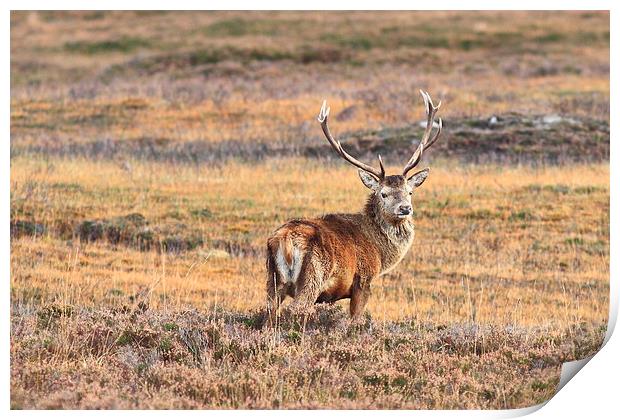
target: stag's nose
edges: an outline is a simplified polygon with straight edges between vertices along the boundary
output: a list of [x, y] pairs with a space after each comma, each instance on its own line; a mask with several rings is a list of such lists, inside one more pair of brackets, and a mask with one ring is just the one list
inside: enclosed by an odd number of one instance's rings
[[412, 206], [410, 205], [401, 205], [399, 208], [399, 213], [402, 215], [408, 215], [412, 213]]

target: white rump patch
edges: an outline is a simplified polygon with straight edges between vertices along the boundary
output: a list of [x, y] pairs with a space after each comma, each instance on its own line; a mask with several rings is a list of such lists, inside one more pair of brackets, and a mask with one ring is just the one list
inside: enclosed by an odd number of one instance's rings
[[277, 269], [282, 279], [287, 283], [296, 283], [296, 282], [301, 270], [302, 260], [302, 253], [297, 247], [293, 246], [292, 259], [291, 265], [287, 264], [281, 245], [278, 249], [276, 257], [276, 263]]

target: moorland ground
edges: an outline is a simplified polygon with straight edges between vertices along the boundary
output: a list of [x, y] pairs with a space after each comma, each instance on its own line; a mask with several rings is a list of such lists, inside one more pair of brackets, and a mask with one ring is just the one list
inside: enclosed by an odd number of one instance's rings
[[[272, 408], [515, 408], [543, 402], [554, 393], [562, 361], [585, 357], [598, 349], [606, 329], [609, 295], [609, 14], [585, 12], [267, 13], [15, 12], [11, 16], [11, 397], [13, 408]], [[422, 131], [421, 87], [443, 100], [444, 136], [428, 154], [432, 174], [414, 198], [416, 237], [413, 249], [395, 270], [375, 283], [364, 326], [348, 327], [345, 302], [321, 307], [307, 324], [283, 317], [277, 330], [258, 329], [264, 299], [264, 244], [269, 233], [289, 218], [360, 210], [367, 194], [353, 169], [333, 158], [315, 119], [322, 99], [328, 97], [334, 113], [333, 130], [350, 150], [369, 160], [379, 151], [395, 172]]]

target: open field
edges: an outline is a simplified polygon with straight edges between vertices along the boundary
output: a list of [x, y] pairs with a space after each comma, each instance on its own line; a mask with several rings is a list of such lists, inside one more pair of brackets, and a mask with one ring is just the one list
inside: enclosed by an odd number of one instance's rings
[[548, 400], [556, 390], [562, 361], [582, 358], [597, 351], [604, 333], [604, 325], [593, 329], [588, 326], [561, 330], [550, 328], [525, 329], [509, 326], [497, 327], [474, 324], [425, 324], [409, 319], [388, 323], [368, 322], [361, 330], [347, 329], [348, 319], [337, 307], [320, 308], [320, 319], [303, 324], [284, 321], [275, 332], [255, 329], [256, 317], [243, 313], [215, 311], [207, 312], [180, 308], [170, 312], [105, 309], [93, 311], [81, 307], [75, 312], [66, 308], [50, 308], [37, 314], [23, 307], [13, 311], [13, 362], [18, 368], [11, 377], [13, 408], [142, 408], [293, 408], [476, 409], [525, 407]]
[[[607, 317], [609, 248], [608, 171], [607, 164], [539, 169], [472, 166], [456, 169], [438, 167], [415, 198], [417, 233], [413, 250], [397, 269], [376, 283], [368, 308], [372, 326], [351, 338], [346, 333], [345, 312], [333, 314], [312, 328], [284, 324], [276, 333], [251, 331], [264, 301], [264, 238], [290, 215], [311, 216], [324, 212], [362, 208], [365, 192], [353, 170], [302, 160], [279, 160], [251, 165], [232, 163], [215, 168], [136, 163], [129, 172], [110, 162], [15, 160], [12, 175], [14, 238], [12, 245], [12, 282], [14, 359], [13, 382], [17, 407], [428, 407], [514, 407], [540, 402], [551, 396], [559, 376], [559, 362], [592, 353], [603, 339]], [[196, 349], [181, 332], [199, 334], [202, 347]], [[317, 364], [330, 372], [313, 377], [306, 369]], [[126, 380], [135, 381], [136, 394], [125, 398]], [[207, 388], [181, 391], [179, 387], [193, 387], [202, 380]], [[442, 359], [441, 375], [428, 369]], [[213, 342], [211, 328], [223, 342]], [[333, 358], [344, 351], [345, 362]]]
[[[21, 236], [13, 245], [14, 301], [42, 303], [57, 299], [91, 306], [121, 304], [141, 287], [154, 286], [150, 307], [190, 305], [207, 308], [218, 304], [239, 311], [255, 309], [264, 303], [264, 251], [267, 236], [290, 217], [310, 217], [329, 212], [361, 210], [367, 193], [352, 169], [305, 161], [271, 161], [249, 165], [232, 163], [214, 169], [160, 164], [134, 164], [131, 173], [109, 162], [15, 160], [12, 176], [14, 236]], [[438, 167], [414, 199], [418, 232], [414, 249], [398, 269], [384, 277], [381, 294], [370, 302], [369, 310], [379, 319], [398, 319], [409, 316], [438, 322], [471, 321], [529, 326], [546, 324], [564, 326], [583, 321], [600, 322], [606, 317], [608, 246], [608, 165], [540, 169], [469, 166], [457, 170]]]
[[[562, 362], [594, 354], [605, 335], [609, 296], [609, 15], [605, 13], [451, 13], [165, 13], [44, 12], [11, 14], [11, 399], [13, 408], [517, 408], [544, 402], [554, 394]], [[304, 324], [283, 316], [276, 330], [258, 329], [265, 298], [264, 250], [267, 236], [289, 218], [361, 210], [367, 194], [354, 169], [336, 160], [322, 138], [315, 118], [322, 99], [327, 97], [334, 113], [333, 130], [349, 150], [369, 160], [381, 152], [392, 173], [398, 170], [422, 132], [419, 87], [441, 100], [446, 133], [425, 159], [432, 173], [414, 197], [416, 236], [412, 250], [395, 270], [374, 283], [365, 324], [354, 328], [347, 325], [348, 302], [320, 306], [316, 315]]]
[[128, 13], [12, 13], [11, 43], [12, 154], [32, 152], [114, 158], [129, 156], [195, 162], [227, 157], [301, 153], [307, 148], [324, 144], [314, 118], [323, 99], [328, 98], [336, 117], [337, 131], [346, 140], [387, 128], [405, 129], [401, 136], [390, 135], [383, 147], [360, 144], [362, 150], [382, 149], [384, 157], [400, 157], [385, 144], [401, 149], [423, 115], [418, 89], [423, 88], [443, 100], [442, 115], [446, 123], [446, 139], [441, 148], [455, 148], [459, 159], [470, 156], [465, 146], [475, 149], [475, 154], [494, 152], [483, 129], [492, 115], [509, 120], [523, 114], [530, 119], [488, 139], [500, 143], [502, 155], [509, 160], [525, 152], [528, 157], [544, 157], [565, 142], [564, 152], [578, 159], [606, 158], [609, 132], [571, 139], [570, 120], [551, 128], [551, 138], [518, 135], [538, 126], [537, 118], [559, 114], [587, 124], [609, 120], [609, 16], [605, 13], [503, 13], [499, 12], [469, 13], [439, 12], [405, 13]]

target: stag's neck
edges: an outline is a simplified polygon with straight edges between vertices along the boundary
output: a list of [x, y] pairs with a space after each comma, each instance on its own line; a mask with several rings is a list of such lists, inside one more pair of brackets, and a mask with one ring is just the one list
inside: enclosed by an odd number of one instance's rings
[[392, 269], [402, 259], [413, 243], [414, 233], [414, 225], [412, 217], [408, 217], [403, 219], [392, 220], [386, 219], [380, 209], [378, 199], [375, 195], [370, 195], [367, 202], [363, 213], [369, 218], [377, 234], [377, 241], [378, 249], [381, 254], [381, 259], [384, 273]]

